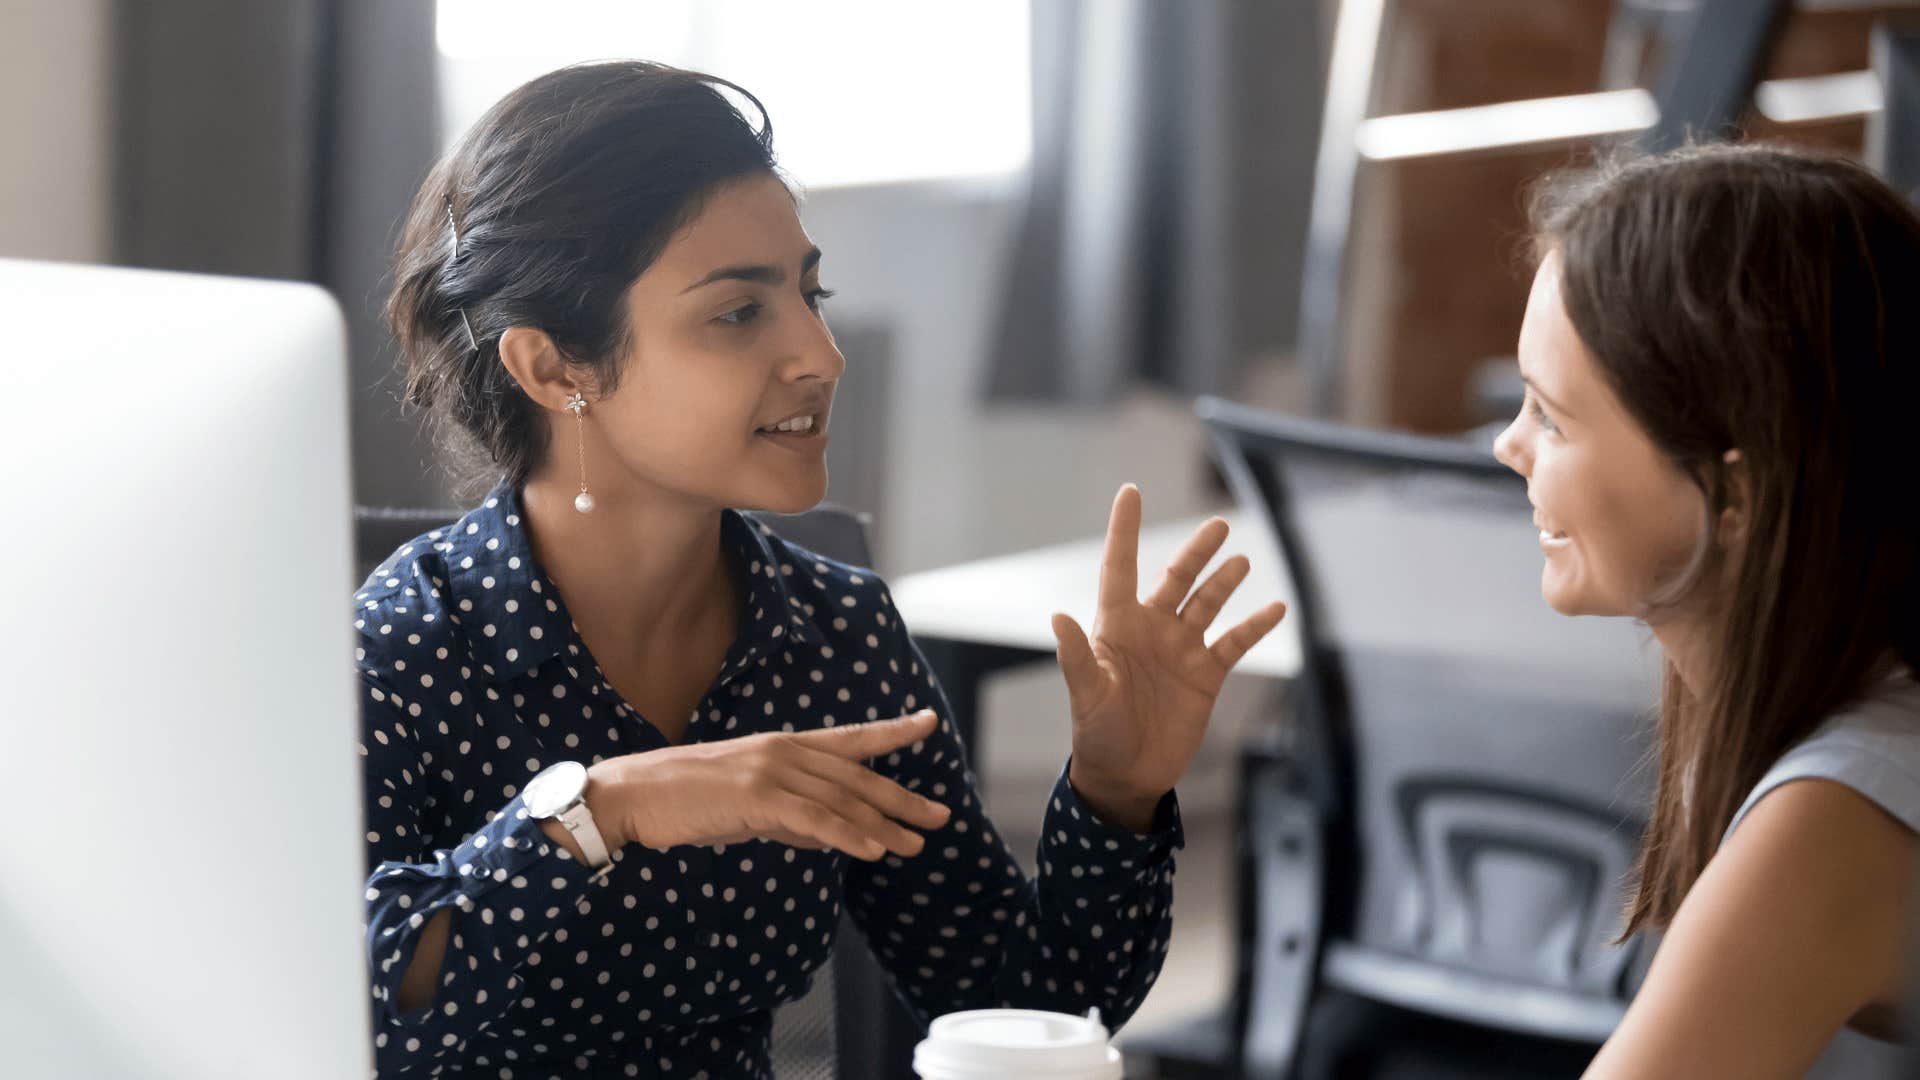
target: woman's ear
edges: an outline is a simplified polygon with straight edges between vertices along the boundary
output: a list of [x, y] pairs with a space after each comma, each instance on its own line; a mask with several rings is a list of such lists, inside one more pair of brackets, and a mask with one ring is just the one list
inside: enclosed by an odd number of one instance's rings
[[566, 359], [545, 331], [526, 326], [512, 326], [500, 338], [498, 349], [501, 364], [529, 397], [541, 408], [556, 413], [563, 410], [569, 397], [584, 390]]
[[1722, 455], [1721, 462], [1723, 468], [1722, 505], [1716, 524], [1716, 534], [1722, 548], [1737, 548], [1745, 543], [1750, 518], [1751, 500], [1751, 477], [1742, 453], [1737, 449], [1729, 449]]

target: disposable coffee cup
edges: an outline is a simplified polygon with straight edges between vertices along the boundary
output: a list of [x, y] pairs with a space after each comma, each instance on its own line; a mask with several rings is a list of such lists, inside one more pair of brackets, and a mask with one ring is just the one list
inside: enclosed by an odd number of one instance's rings
[[1086, 1016], [1022, 1009], [993, 1009], [953, 1013], [934, 1020], [926, 1037], [916, 1048], [913, 1065], [917, 1077], [928, 1080], [1123, 1080], [1122, 1056], [1109, 1045], [1109, 1033], [1101, 1023], [1097, 1008]]

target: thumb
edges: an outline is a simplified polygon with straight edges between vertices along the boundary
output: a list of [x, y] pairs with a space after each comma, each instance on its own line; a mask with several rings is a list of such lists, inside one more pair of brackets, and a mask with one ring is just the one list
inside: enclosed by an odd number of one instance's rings
[[1052, 616], [1051, 627], [1058, 643], [1057, 656], [1075, 713], [1081, 713], [1099, 699], [1103, 673], [1084, 632], [1078, 623], [1069, 615], [1058, 613]]

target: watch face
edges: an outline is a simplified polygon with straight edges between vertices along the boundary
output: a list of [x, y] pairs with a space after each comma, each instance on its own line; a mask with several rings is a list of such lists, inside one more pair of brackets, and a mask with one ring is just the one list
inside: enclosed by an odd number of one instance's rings
[[523, 798], [524, 804], [530, 816], [537, 819], [553, 818], [583, 794], [587, 779], [587, 770], [581, 763], [568, 761], [554, 764], [535, 776], [526, 786]]

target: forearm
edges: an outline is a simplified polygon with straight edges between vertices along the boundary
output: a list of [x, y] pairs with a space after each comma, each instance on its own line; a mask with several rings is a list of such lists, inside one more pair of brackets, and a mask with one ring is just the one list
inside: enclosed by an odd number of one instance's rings
[[517, 800], [455, 847], [434, 852], [428, 861], [383, 863], [368, 879], [367, 949], [376, 1011], [375, 1043], [382, 1071], [433, 1066], [455, 1055], [480, 1026], [515, 1001], [520, 971], [585, 897], [591, 875], [584, 865], [551, 843], [537, 824], [523, 817]]
[[443, 965], [453, 913], [451, 909], [442, 909], [429, 919], [422, 930], [396, 996], [397, 1009], [403, 1013], [409, 1013], [432, 1004], [437, 982], [437, 976]]
[[[879, 868], [853, 864], [848, 871], [848, 902], [878, 956], [915, 1012], [924, 1019], [958, 1010], [1012, 1006], [1083, 1012], [1097, 1005], [1115, 1028], [1136, 1010], [1157, 975], [1170, 931], [1172, 848], [1179, 840], [1177, 816], [1169, 804], [1163, 830], [1143, 837], [1099, 821], [1062, 778], [1049, 799], [1037, 882], [1027, 880], [979, 807], [969, 783], [946, 783], [947, 797], [964, 810], [951, 828], [929, 834], [926, 850], [914, 858], [886, 860]], [[937, 781], [927, 778], [909, 782], [927, 788]], [[939, 918], [927, 917], [937, 902]]]

